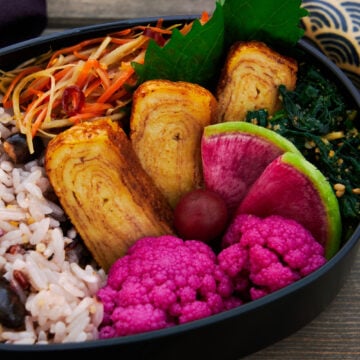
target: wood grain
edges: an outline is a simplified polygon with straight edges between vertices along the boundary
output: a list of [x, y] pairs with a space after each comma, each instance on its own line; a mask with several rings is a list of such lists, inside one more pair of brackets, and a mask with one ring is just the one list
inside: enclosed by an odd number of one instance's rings
[[99, 0], [95, 1], [89, 0], [78, 0], [74, 1], [68, 0], [48, 0], [47, 5], [49, 20], [48, 24], [50, 28], [57, 28], [82, 25], [86, 25], [92, 23], [99, 23], [116, 20], [141, 17], [173, 15], [180, 15], [199, 14], [204, 10], [212, 12], [215, 6], [215, 0], [209, 0], [139, 0], [141, 1], [133, 0]]
[[360, 359], [360, 253], [358, 253], [354, 264], [342, 288], [332, 302], [317, 318], [294, 334], [267, 348], [245, 358], [247, 360], [260, 360], [264, 359], [279, 360], [320, 360], [324, 359], [331, 360], [339, 359], [344, 360], [350, 360]]
[[[360, 359], [360, 253], [358, 253], [354, 264], [341, 290], [333, 301], [317, 318], [294, 334], [260, 351], [245, 358], [247, 360], [260, 360], [264, 359], [281, 360], [353, 360]], [[96, 0], [48, 0], [48, 27], [45, 32], [60, 31], [65, 28], [82, 26], [121, 19], [152, 16], [199, 14], [204, 10], [213, 12], [215, 0]]]

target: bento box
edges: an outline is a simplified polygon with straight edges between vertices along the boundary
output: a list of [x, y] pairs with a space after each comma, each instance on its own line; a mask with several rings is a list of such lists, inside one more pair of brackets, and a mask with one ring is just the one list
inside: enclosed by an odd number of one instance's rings
[[[3, 341], [0, 345], [0, 352], [4, 355], [18, 355], [25, 354], [35, 356], [56, 353], [62, 354], [90, 354], [102, 356], [116, 354], [124, 359], [182, 359], [187, 358], [220, 359], [237, 359], [262, 349], [290, 335], [314, 319], [334, 299], [341, 288], [354, 262], [360, 243], [360, 229], [358, 225], [352, 228], [334, 254], [321, 266], [307, 275], [284, 287], [239, 305], [206, 317], [167, 327], [121, 336], [117, 336], [99, 339], [83, 340], [56, 342], [46, 341], [34, 344]], [[125, 31], [130, 28], [144, 26], [157, 26], [159, 18], [144, 18], [143, 19], [125, 20], [73, 29], [32, 39], [0, 49], [0, 69], [7, 71], [32, 58], [89, 40]], [[280, 48], [286, 55], [298, 59], [299, 63], [306, 62], [314, 65], [337, 87], [346, 100], [348, 108], [358, 112], [360, 108], [360, 93], [344, 73], [330, 60], [312, 44], [304, 39], [300, 39], [292, 50]], [[194, 16], [185, 17], [175, 16], [162, 18], [162, 24], [165, 28], [193, 21], [198, 18]], [[76, 271], [84, 277], [88, 276], [89, 282], [106, 281], [106, 274], [102, 270], [94, 275], [93, 270], [79, 267]], [[69, 284], [68, 291], [77, 294], [77, 289], [70, 286], [71, 279], [63, 278], [63, 282]], [[35, 256], [32, 260], [41, 271], [41, 261]], [[43, 253], [47, 251], [40, 245], [36, 248]], [[53, 211], [61, 211], [54, 205]], [[360, 124], [358, 114], [356, 122]], [[96, 319], [98, 325], [102, 319]], [[6, 171], [7, 162], [3, 167]], [[42, 283], [40, 278], [37, 284]], [[149, 35], [154, 38], [154, 34]]]

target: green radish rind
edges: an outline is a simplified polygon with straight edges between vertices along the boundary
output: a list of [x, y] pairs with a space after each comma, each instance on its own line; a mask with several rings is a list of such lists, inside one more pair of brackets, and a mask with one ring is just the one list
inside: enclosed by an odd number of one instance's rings
[[333, 257], [340, 247], [342, 227], [339, 204], [335, 194], [330, 184], [322, 172], [309, 162], [290, 140], [277, 133], [272, 130], [254, 124], [241, 121], [236, 121], [232, 122], [226, 122], [210, 125], [204, 128], [204, 137], [209, 138], [216, 136], [225, 136], [231, 134], [247, 134], [257, 137], [262, 138], [267, 142], [271, 143], [284, 152], [280, 155], [282, 163], [296, 170], [300, 176], [307, 178], [308, 182], [311, 183], [314, 189], [318, 194], [325, 216], [324, 223], [326, 223], [327, 235], [325, 245], [325, 255], [327, 259]]
[[334, 256], [339, 249], [341, 240], [342, 227], [339, 203], [335, 194], [329, 182], [321, 171], [303, 157], [300, 157], [295, 154], [287, 152], [282, 155], [282, 162], [291, 166], [296, 169], [309, 179], [318, 193], [323, 203], [323, 204], [327, 218], [328, 230], [328, 238], [325, 247], [325, 255], [327, 259], [329, 259]]
[[307, 161], [304, 157], [300, 157], [293, 153], [287, 152], [282, 155], [282, 162], [293, 167], [309, 179], [318, 193], [323, 203], [323, 204], [327, 218], [328, 230], [328, 238], [325, 247], [325, 255], [327, 259], [329, 259], [334, 256], [339, 249], [341, 240], [342, 226], [339, 203], [331, 185], [322, 172], [314, 166], [311, 162]]
[[272, 143], [282, 150], [284, 152], [292, 152], [297, 154], [302, 155], [296, 146], [288, 139], [272, 130], [248, 122], [240, 121], [228, 121], [230, 122], [225, 122], [209, 125], [204, 128], [204, 136], [209, 137], [224, 134], [237, 133], [244, 133], [263, 138]]

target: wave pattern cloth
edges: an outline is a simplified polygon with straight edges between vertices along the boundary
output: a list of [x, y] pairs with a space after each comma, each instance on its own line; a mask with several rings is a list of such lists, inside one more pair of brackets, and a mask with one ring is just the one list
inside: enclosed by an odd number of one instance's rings
[[303, 23], [305, 30], [305, 37], [309, 39], [325, 54], [341, 68], [360, 91], [360, 0], [354, 0], [350, 1], [342, 0], [303, 0], [302, 4], [309, 12], [309, 16], [303, 19]]

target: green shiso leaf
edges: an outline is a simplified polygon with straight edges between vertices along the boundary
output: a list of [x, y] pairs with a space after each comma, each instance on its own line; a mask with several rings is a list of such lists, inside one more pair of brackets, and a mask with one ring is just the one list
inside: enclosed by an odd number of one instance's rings
[[159, 46], [154, 40], [150, 41], [146, 52], [144, 64], [133, 64], [140, 83], [154, 79], [165, 79], [175, 81], [186, 81], [199, 84], [207, 87], [215, 80], [221, 66], [221, 62], [230, 46], [236, 41], [243, 40], [256, 40], [263, 41], [270, 45], [285, 46], [295, 45], [305, 32], [300, 26], [301, 17], [308, 15], [307, 9], [301, 8], [301, 0], [221, 0], [216, 2], [216, 7], [209, 21], [203, 25], [196, 18], [191, 29], [186, 35], [182, 35], [178, 29], [173, 30], [171, 37], [163, 47]]
[[269, 45], [274, 44], [284, 46], [295, 45], [304, 33], [304, 29], [300, 27], [302, 17], [306, 16], [308, 13], [307, 9], [301, 7], [302, 0], [226, 0], [223, 4], [225, 21], [225, 37], [228, 45], [238, 40], [257, 40], [267, 42]]
[[210, 20], [203, 25], [196, 19], [193, 24], [192, 28], [187, 35], [182, 35], [178, 29], [173, 30], [171, 38], [164, 47], [159, 46], [154, 40], [150, 42], [146, 52], [144, 64], [134, 64], [137, 74], [140, 78], [140, 82], [153, 79], [165, 79], [175, 81], [186, 81], [200, 84], [206, 86], [216, 72], [223, 52], [224, 38], [224, 20], [222, 6], [218, 3]]

